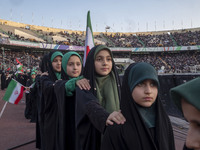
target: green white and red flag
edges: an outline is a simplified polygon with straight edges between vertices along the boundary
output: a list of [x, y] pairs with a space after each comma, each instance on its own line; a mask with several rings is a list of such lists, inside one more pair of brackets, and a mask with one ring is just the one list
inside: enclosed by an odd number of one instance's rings
[[94, 43], [93, 33], [92, 28], [90, 16], [90, 11], [88, 11], [87, 15], [87, 19], [86, 34], [85, 44], [84, 57], [83, 64], [85, 67], [85, 61], [86, 63], [87, 56], [90, 50], [95, 46]]
[[18, 102], [22, 99], [23, 95], [24, 86], [18, 82], [16, 80], [12, 79], [9, 84], [7, 88], [4, 96], [3, 99], [4, 100], [10, 103], [14, 104], [18, 104]]

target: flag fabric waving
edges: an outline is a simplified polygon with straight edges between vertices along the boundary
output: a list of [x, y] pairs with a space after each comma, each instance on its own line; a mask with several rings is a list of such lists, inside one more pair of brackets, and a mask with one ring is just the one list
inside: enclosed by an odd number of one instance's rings
[[13, 79], [12, 79], [9, 84], [4, 96], [3, 99], [4, 100], [13, 104], [18, 104], [18, 102], [22, 99], [23, 95], [24, 86], [20, 84], [20, 83]]
[[21, 65], [23, 64], [16, 58], [17, 63]]
[[86, 59], [89, 52], [94, 46], [94, 41], [92, 28], [90, 16], [90, 11], [88, 11], [87, 15], [87, 19], [86, 34], [85, 45], [84, 56], [83, 65], [85, 66]]

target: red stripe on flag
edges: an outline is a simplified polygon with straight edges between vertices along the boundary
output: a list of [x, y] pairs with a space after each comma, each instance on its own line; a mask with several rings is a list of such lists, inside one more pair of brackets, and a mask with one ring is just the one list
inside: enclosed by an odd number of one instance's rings
[[17, 64], [18, 62], [21, 66], [23, 64], [16, 58]]
[[18, 102], [22, 99], [23, 95], [23, 92], [24, 88], [25, 87], [21, 86], [20, 93], [16, 100], [14, 104], [18, 104]]
[[88, 47], [87, 45], [86, 56], [87, 59], [88, 54], [90, 51], [89, 45]]

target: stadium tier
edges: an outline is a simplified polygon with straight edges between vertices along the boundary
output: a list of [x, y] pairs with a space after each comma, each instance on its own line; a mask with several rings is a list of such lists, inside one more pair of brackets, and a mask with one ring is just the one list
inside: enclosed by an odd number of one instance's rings
[[[113, 52], [115, 58], [123, 58], [118, 62], [120, 70], [122, 70], [126, 67], [126, 63], [125, 59], [130, 59], [130, 62], [135, 62], [144, 61], [153, 64], [159, 73], [196, 73], [200, 72], [200, 51], [199, 53], [200, 45], [200, 28], [196, 28], [194, 29], [166, 31], [135, 33], [116, 33], [110, 32], [94, 33], [94, 38], [95, 44], [104, 44], [110, 47]], [[53, 49], [56, 50], [60, 50], [64, 52], [70, 50], [78, 51], [83, 56], [85, 37], [85, 31], [74, 31], [62, 29], [57, 29], [19, 23], [0, 19], [0, 40], [1, 52], [0, 59], [3, 65], [7, 67], [15, 63], [14, 57], [22, 61], [25, 66], [38, 66], [40, 59], [46, 53]]]

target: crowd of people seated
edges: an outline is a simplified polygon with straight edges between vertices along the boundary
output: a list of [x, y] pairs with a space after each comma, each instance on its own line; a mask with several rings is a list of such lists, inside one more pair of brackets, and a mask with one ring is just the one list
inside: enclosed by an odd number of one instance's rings
[[[134, 54], [126, 53], [121, 53], [113, 52], [114, 57], [117, 58], [129, 58], [133, 60], [135, 62], [147, 62], [152, 64], [158, 72], [164, 67], [163, 73], [192, 73], [191, 67], [196, 66], [194, 65], [200, 66], [200, 53], [197, 51], [179, 51], [181, 52], [176, 52], [172, 53], [168, 52], [144, 53], [132, 53]], [[28, 52], [21, 51], [15, 52], [17, 51], [5, 51], [4, 54], [4, 61], [2, 55], [0, 55], [0, 62], [4, 62], [8, 66], [4, 69], [11, 67], [11, 70], [14, 69], [17, 64], [16, 59], [16, 58], [26, 67], [32, 68], [32, 66], [39, 66], [39, 63], [44, 54], [44, 52], [26, 53]]]
[[[96, 35], [95, 33], [94, 38], [95, 39], [97, 39], [101, 41], [105, 42], [108, 47], [165, 47], [182, 46], [186, 46], [199, 45], [200, 43], [198, 39], [200, 38], [200, 31], [198, 30], [190, 29], [192, 30], [180, 30], [168, 32], [158, 32], [141, 34], [115, 33], [108, 34], [103, 32]], [[84, 46], [85, 41], [85, 37], [84, 32], [75, 32], [70, 33], [62, 31], [57, 33], [51, 32], [45, 32], [41, 30], [34, 30], [33, 33], [37, 34], [39, 38], [41, 38], [47, 43], [51, 44], [68, 45]], [[15, 34], [11, 31], [4, 32], [1, 28], [0, 32], [9, 35], [9, 38], [19, 40], [33, 42], [40, 42], [32, 39], [25, 39], [24, 37]], [[59, 36], [60, 36], [66, 39], [67, 40], [62, 41], [58, 41], [53, 39], [54, 35]], [[30, 29], [29, 32], [31, 31]]]

